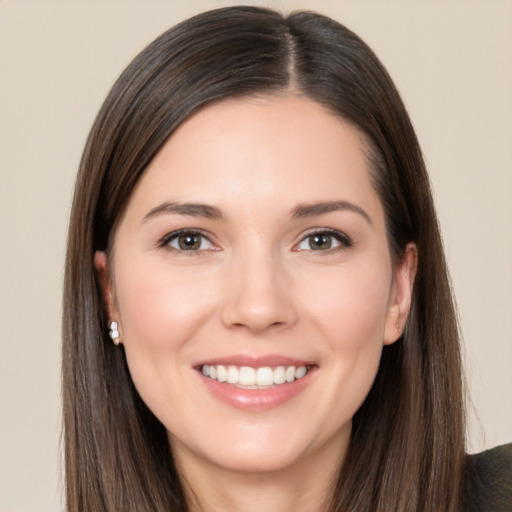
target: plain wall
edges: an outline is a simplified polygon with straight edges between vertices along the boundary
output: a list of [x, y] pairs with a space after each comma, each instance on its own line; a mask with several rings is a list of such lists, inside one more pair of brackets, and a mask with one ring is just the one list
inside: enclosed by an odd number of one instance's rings
[[[0, 512], [53, 512], [62, 509], [59, 479], [60, 393], [60, 331], [61, 293], [66, 232], [74, 179], [84, 142], [94, 117], [110, 86], [131, 58], [162, 31], [182, 19], [203, 10], [241, 2], [200, 1], [24, 0], [0, 0], [0, 225], [1, 229], [0, 296]], [[288, 9], [303, 7], [329, 14], [354, 30], [370, 44], [390, 71], [403, 95], [423, 147], [432, 178], [465, 340], [469, 387], [478, 418], [472, 414], [468, 450], [476, 451], [512, 440], [512, 228], [512, 2], [496, 0], [395, 1], [389, 0], [308, 0], [292, 2], [249, 2]]]

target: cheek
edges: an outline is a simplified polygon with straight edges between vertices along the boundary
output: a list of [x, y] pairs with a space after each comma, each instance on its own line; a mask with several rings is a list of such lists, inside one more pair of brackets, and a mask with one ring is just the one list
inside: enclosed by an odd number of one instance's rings
[[120, 284], [116, 288], [116, 297], [124, 346], [131, 366], [143, 365], [145, 361], [158, 365], [162, 356], [171, 356], [177, 363], [180, 353], [180, 348], [199, 330], [204, 328], [214, 309], [214, 296], [211, 292], [212, 286], [205, 288], [204, 283], [201, 279], [187, 277], [186, 273], [167, 268], [163, 265], [135, 265], [132, 260], [128, 273], [121, 264], [116, 270], [116, 281]]
[[307, 310], [311, 320], [321, 332], [320, 338], [328, 358], [324, 361], [324, 365], [329, 368], [332, 378], [330, 382], [330, 395], [343, 394], [343, 399], [338, 404], [346, 404], [340, 414], [357, 410], [368, 392], [376, 375], [382, 351], [386, 316], [388, 311], [391, 273], [384, 272], [382, 267], [363, 267], [340, 268], [337, 273], [329, 273], [330, 279], [323, 279], [318, 282], [324, 282], [323, 291], [316, 287], [316, 293], [309, 294]]
[[183, 388], [188, 378], [190, 358], [187, 358], [187, 348], [190, 340], [197, 336], [199, 331], [207, 329], [215, 311], [214, 296], [209, 290], [216, 287], [205, 288], [203, 279], [193, 279], [183, 271], [170, 269], [164, 265], [136, 264], [136, 260], [132, 259], [129, 267], [124, 268], [121, 261], [116, 268], [116, 299], [120, 322], [122, 339], [130, 374], [136, 388], [145, 403], [164, 424], [170, 424], [168, 416], [170, 403], [179, 408], [188, 406], [184, 398]]
[[325, 275], [310, 276], [309, 282], [305, 284], [304, 290], [309, 290], [304, 296], [304, 308], [324, 332], [324, 338], [329, 341], [333, 349], [345, 351], [357, 350], [369, 344], [382, 344], [384, 331], [385, 320], [388, 310], [390, 290], [391, 272], [386, 272], [386, 265], [364, 265], [341, 267], [334, 271], [330, 268], [323, 271]]
[[154, 343], [153, 336], [166, 338], [170, 333], [187, 326], [187, 320], [197, 315], [201, 308], [202, 302], [207, 301], [207, 296], [201, 294], [197, 283], [191, 280], [187, 280], [180, 276], [178, 272], [172, 272], [146, 265], [138, 272], [138, 266], [133, 264], [126, 270], [120, 265], [116, 272], [116, 299], [122, 325], [124, 338], [129, 341]]

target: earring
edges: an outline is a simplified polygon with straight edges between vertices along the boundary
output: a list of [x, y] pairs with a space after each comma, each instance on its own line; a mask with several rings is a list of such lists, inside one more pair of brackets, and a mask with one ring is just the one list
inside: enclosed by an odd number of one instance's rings
[[398, 321], [395, 326], [395, 333], [398, 334], [400, 333], [400, 327]]
[[116, 346], [120, 344], [120, 340], [121, 341], [119, 337], [118, 324], [116, 321], [112, 321], [110, 325], [110, 328], [109, 335], [113, 341], [113, 342]]

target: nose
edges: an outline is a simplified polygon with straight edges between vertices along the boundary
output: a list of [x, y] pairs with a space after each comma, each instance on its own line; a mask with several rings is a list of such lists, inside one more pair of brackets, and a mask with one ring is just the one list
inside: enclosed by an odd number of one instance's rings
[[284, 329], [295, 324], [298, 318], [296, 308], [294, 303], [291, 283], [283, 266], [276, 257], [260, 255], [253, 255], [246, 258], [240, 258], [231, 265], [226, 285], [226, 291], [224, 303], [222, 309], [222, 321], [225, 326], [231, 329], [244, 329], [255, 334], [262, 334], [274, 329]]

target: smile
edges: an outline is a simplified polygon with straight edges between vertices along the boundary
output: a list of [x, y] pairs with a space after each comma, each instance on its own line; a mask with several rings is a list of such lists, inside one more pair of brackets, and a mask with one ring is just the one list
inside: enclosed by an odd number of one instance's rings
[[221, 383], [229, 384], [240, 388], [251, 389], [266, 389], [293, 382], [302, 378], [309, 372], [309, 366], [281, 366], [273, 367], [267, 366], [254, 368], [249, 366], [221, 365], [203, 365], [199, 368], [204, 376]]
[[246, 412], [265, 412], [290, 402], [311, 386], [316, 381], [319, 374], [319, 366], [316, 362], [309, 360], [303, 360], [280, 355], [251, 356], [240, 354], [207, 361], [203, 361], [193, 366], [195, 373], [213, 398], [233, 408]]

